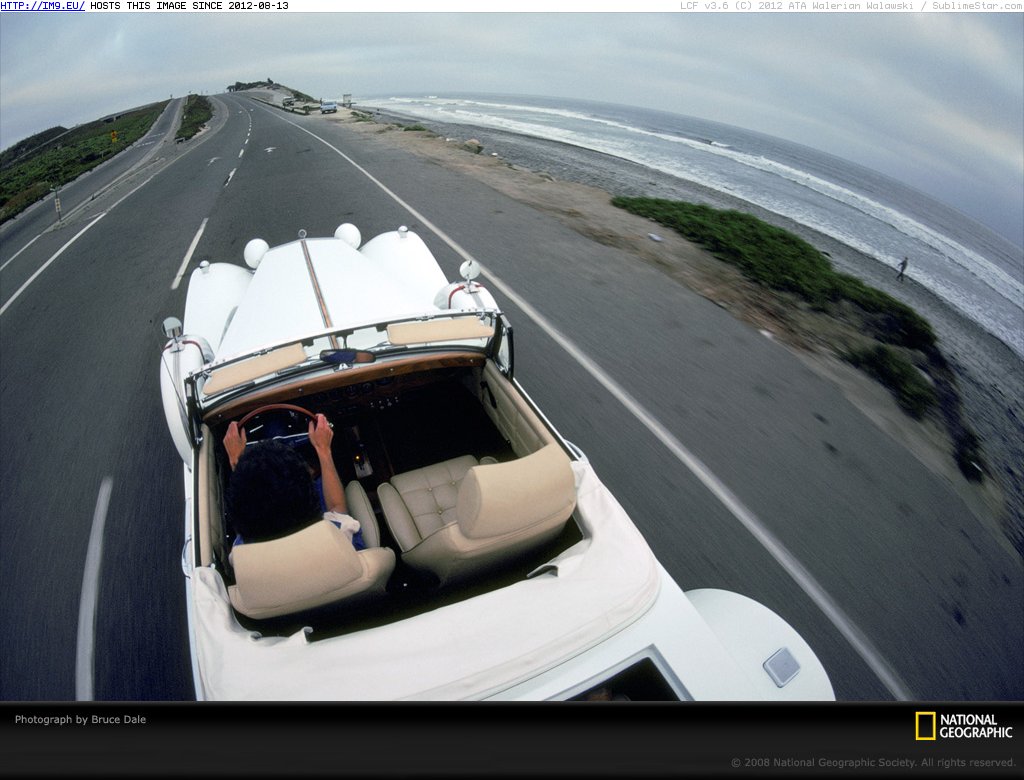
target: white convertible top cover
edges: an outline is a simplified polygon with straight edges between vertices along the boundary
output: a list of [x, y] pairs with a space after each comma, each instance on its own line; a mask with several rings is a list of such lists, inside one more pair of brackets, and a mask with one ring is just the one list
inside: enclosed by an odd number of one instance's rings
[[514, 585], [388, 625], [335, 638], [309, 642], [302, 631], [288, 637], [256, 638], [234, 620], [221, 576], [209, 567], [198, 567], [193, 572], [195, 640], [202, 693], [210, 700], [451, 700], [483, 698], [526, 680], [575, 656], [636, 621], [652, 606], [659, 592], [660, 571], [653, 553], [619, 504], [586, 463], [573, 462], [584, 539], [553, 561], [556, 566]]

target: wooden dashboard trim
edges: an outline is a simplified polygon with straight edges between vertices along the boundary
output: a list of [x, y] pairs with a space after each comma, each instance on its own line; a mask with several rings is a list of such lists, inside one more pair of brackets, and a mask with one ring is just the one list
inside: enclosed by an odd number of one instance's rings
[[266, 404], [286, 402], [301, 404], [303, 397], [358, 384], [433, 370], [450, 368], [483, 367], [487, 359], [482, 355], [471, 355], [456, 351], [436, 354], [385, 360], [378, 363], [354, 366], [348, 369], [314, 376], [305, 376], [233, 399], [204, 413], [203, 423], [212, 426], [240, 417], [250, 411]]

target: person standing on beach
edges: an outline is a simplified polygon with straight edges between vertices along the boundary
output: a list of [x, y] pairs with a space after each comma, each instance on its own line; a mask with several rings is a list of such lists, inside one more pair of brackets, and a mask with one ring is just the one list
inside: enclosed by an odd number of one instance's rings
[[908, 265], [909, 261], [907, 257], [905, 256], [899, 265], [899, 272], [897, 277], [898, 281], [903, 281], [905, 276], [905, 271]]

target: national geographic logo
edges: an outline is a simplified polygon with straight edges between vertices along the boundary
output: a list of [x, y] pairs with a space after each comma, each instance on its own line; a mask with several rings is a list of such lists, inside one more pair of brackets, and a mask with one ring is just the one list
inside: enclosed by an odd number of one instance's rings
[[995, 716], [989, 713], [980, 714], [966, 713], [945, 714], [934, 711], [916, 711], [915, 716], [915, 741], [956, 740], [1013, 739], [1013, 726], [1000, 726]]

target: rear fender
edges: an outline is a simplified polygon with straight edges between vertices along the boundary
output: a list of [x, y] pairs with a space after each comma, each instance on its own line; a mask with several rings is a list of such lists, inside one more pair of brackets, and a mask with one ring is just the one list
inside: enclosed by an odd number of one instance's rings
[[765, 700], [805, 701], [810, 700], [835, 701], [833, 688], [824, 667], [805, 640], [781, 617], [760, 603], [742, 595], [718, 589], [687, 590], [686, 595], [719, 640]]

